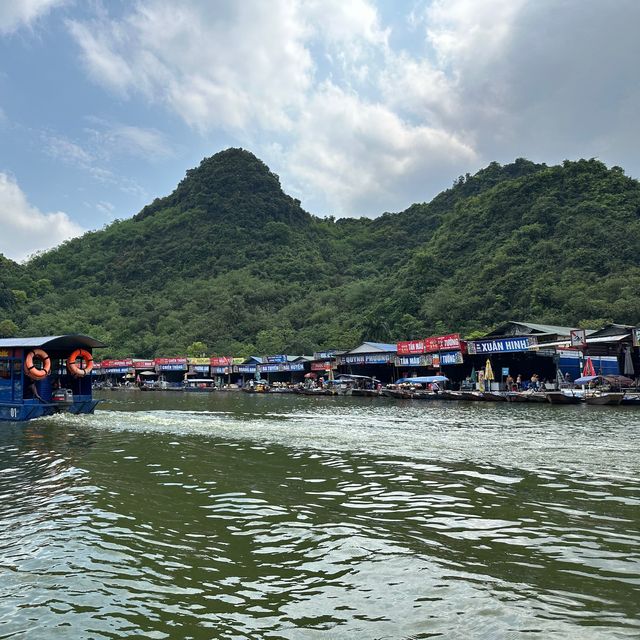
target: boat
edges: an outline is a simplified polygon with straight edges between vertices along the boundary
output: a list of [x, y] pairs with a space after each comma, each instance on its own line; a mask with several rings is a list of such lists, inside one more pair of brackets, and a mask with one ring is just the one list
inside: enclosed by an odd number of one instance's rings
[[462, 400], [469, 399], [464, 397], [464, 392], [460, 391], [446, 390], [441, 390], [437, 395], [437, 399], [444, 400]]
[[585, 402], [590, 405], [620, 405], [624, 397], [624, 392], [602, 392], [599, 391], [585, 394]]
[[334, 389], [330, 387], [314, 387], [310, 388], [306, 388], [301, 390], [301, 394], [309, 396], [333, 396], [338, 395], [338, 392]]
[[248, 393], [270, 393], [270, 388], [267, 381], [261, 380], [253, 384], [248, 385], [243, 387], [241, 391]]
[[335, 381], [335, 387], [339, 395], [365, 396], [368, 397], [378, 397], [382, 394], [377, 388], [380, 381], [374, 377], [361, 375], [341, 374]]
[[503, 402], [507, 401], [506, 394], [498, 392], [490, 391], [486, 391], [482, 393], [483, 400], [493, 402]]
[[531, 390], [521, 392], [513, 391], [505, 393], [507, 401], [512, 402], [541, 403], [547, 403], [548, 401], [545, 392]]
[[412, 387], [408, 387], [400, 385], [395, 385], [391, 384], [384, 387], [381, 391], [382, 395], [388, 397], [396, 399], [411, 399], [415, 397], [416, 391]]
[[583, 398], [581, 394], [575, 393], [570, 390], [562, 390], [556, 391], [545, 392], [545, 395], [548, 402], [552, 404], [578, 404], [582, 402]]
[[[484, 392], [476, 391], [459, 391], [460, 397], [459, 399], [467, 401], [486, 401], [487, 399], [484, 394]], [[454, 391], [450, 393], [455, 393]]]
[[92, 350], [106, 345], [91, 337], [79, 334], [70, 335], [0, 339], [0, 421], [24, 421], [64, 412], [74, 414], [92, 414], [100, 400], [92, 398], [92, 379], [93, 361]]
[[192, 378], [186, 380], [182, 388], [183, 392], [200, 393], [216, 392], [215, 380], [208, 378]]
[[640, 393], [636, 392], [628, 392], [624, 394], [622, 399], [621, 404], [627, 406], [636, 406], [640, 407]]

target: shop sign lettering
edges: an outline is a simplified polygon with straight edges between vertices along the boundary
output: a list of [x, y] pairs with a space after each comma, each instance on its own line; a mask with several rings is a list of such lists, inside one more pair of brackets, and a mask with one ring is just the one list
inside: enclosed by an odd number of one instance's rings
[[532, 347], [537, 346], [537, 337], [526, 337], [503, 339], [476, 341], [467, 342], [467, 349], [470, 354], [479, 354], [477, 355], [487, 354], [509, 352], [527, 351]]

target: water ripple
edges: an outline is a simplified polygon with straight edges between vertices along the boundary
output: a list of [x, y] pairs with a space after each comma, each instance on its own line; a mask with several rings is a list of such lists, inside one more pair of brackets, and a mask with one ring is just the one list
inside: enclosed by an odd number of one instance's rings
[[392, 405], [302, 404], [283, 399], [278, 405], [252, 404], [219, 411], [106, 411], [80, 419], [61, 417], [3, 431], [0, 441], [0, 637], [9, 638], [416, 638], [628, 638], [640, 636], [640, 485], [637, 480], [640, 426], [636, 420], [617, 430], [600, 415], [598, 431], [586, 414], [547, 412], [544, 429], [527, 413], [507, 414], [501, 409], [419, 410]]

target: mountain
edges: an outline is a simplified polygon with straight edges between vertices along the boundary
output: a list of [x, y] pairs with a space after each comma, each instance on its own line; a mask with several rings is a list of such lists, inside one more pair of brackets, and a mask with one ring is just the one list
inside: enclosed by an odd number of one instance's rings
[[102, 230], [88, 233], [21, 265], [0, 259], [0, 321], [11, 320], [23, 335], [78, 331], [95, 335], [112, 345], [107, 355], [183, 354], [191, 343], [201, 341], [211, 353], [309, 353], [315, 349], [348, 347], [363, 339], [393, 340], [445, 331], [474, 332], [513, 317], [571, 325], [608, 319], [635, 324], [640, 316], [636, 293], [640, 284], [640, 184], [617, 167], [609, 168], [593, 159], [550, 167], [520, 159], [504, 167], [494, 162], [476, 174], [463, 176], [429, 203], [415, 204], [402, 213], [386, 213], [374, 219], [321, 219], [301, 209], [300, 202], [283, 193], [278, 177], [250, 152], [230, 148], [202, 161], [167, 197], [156, 199], [131, 219], [117, 221]]

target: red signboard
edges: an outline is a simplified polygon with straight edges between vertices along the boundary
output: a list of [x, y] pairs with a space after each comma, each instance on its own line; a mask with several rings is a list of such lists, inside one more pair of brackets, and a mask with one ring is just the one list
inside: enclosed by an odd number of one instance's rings
[[133, 361], [132, 365], [134, 369], [150, 369], [154, 368], [154, 364], [155, 364], [153, 360], [133, 360]]
[[103, 369], [113, 368], [117, 368], [132, 367], [133, 363], [132, 359], [128, 358], [129, 359], [124, 359], [114, 360], [116, 359], [108, 360], [103, 360], [101, 364]]
[[454, 350], [461, 350], [460, 334], [450, 334], [442, 336], [435, 336], [419, 340], [400, 342], [397, 343], [397, 355], [416, 355], [426, 353], [433, 353], [441, 351]]
[[155, 358], [154, 362], [156, 366], [157, 365], [173, 365], [171, 364], [186, 365], [187, 363], [187, 357], [173, 357], [171, 358]]
[[438, 350], [442, 351], [453, 350], [460, 350], [461, 346], [460, 335], [456, 333], [437, 337], [439, 346]]
[[332, 369], [332, 365], [331, 361], [325, 361], [321, 362], [312, 362], [310, 367], [312, 371], [328, 371]]
[[210, 365], [213, 366], [223, 366], [221, 367], [229, 366], [233, 364], [233, 357], [229, 356], [212, 356], [210, 359]]
[[413, 355], [425, 353], [425, 344], [424, 340], [415, 340], [413, 341], [405, 341], [397, 343], [397, 355]]

